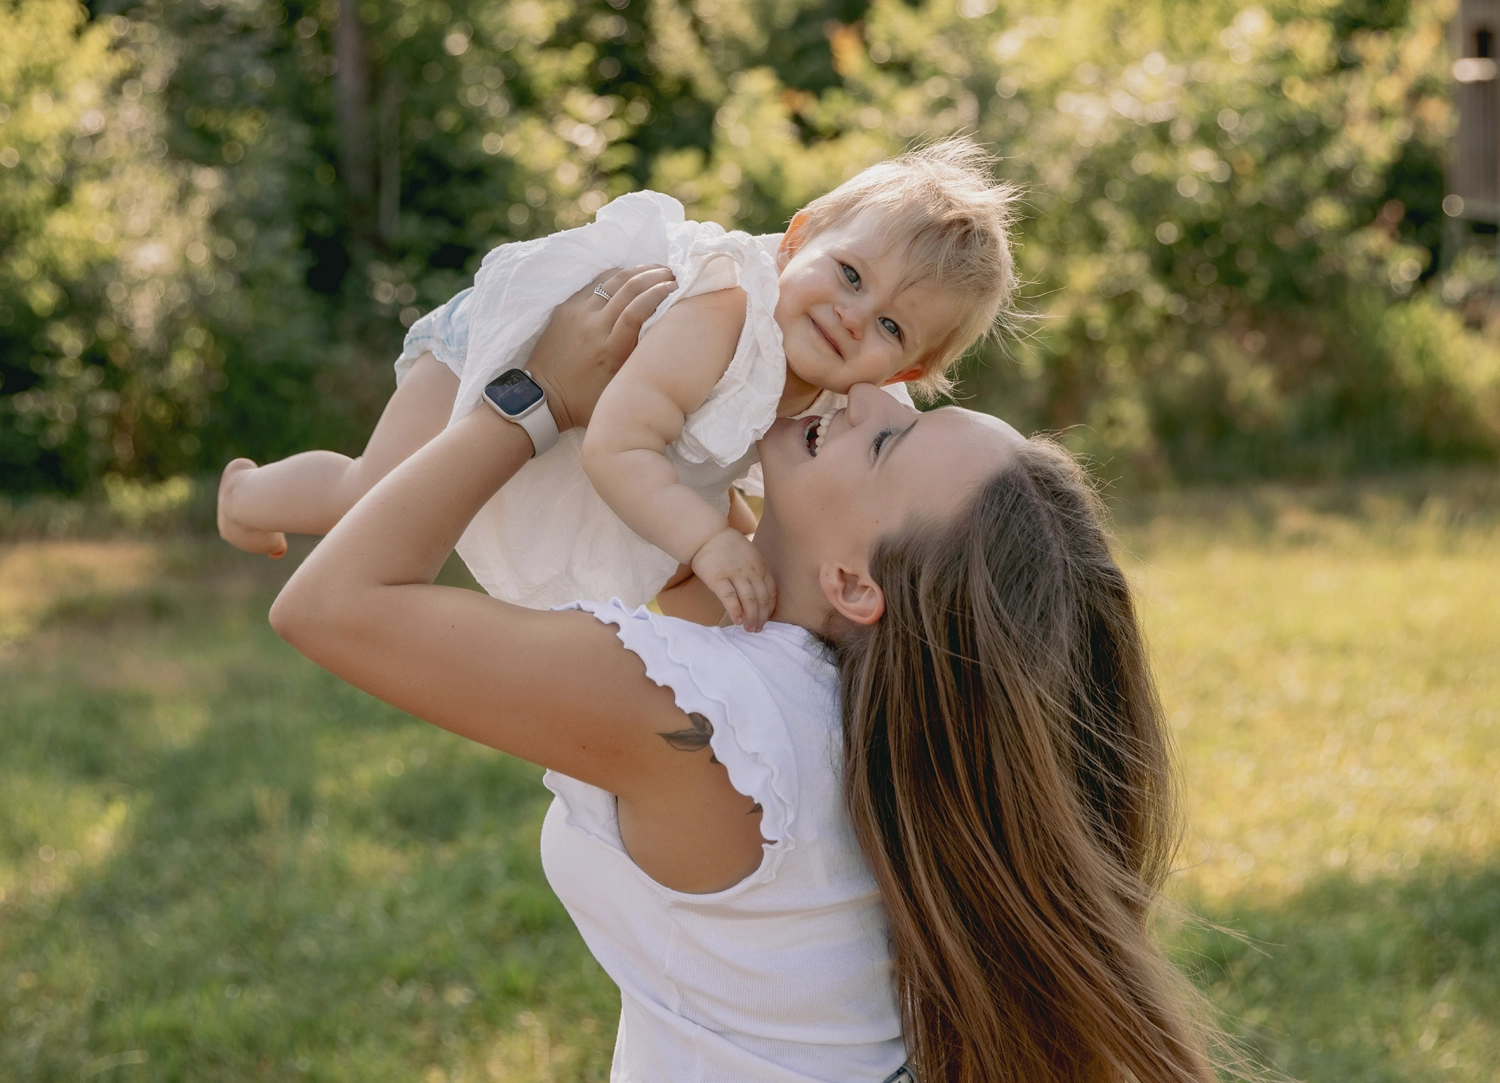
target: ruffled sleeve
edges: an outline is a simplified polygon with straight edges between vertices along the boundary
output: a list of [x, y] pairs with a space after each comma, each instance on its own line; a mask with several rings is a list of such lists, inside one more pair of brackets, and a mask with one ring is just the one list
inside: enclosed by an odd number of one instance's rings
[[689, 243], [671, 260], [681, 279], [685, 272], [697, 281], [683, 288], [685, 296], [737, 284], [746, 294], [745, 323], [732, 360], [703, 403], [686, 418], [675, 446], [684, 459], [695, 464], [712, 460], [723, 467], [742, 459], [747, 449], [763, 436], [774, 420], [787, 375], [781, 332], [773, 317], [779, 289], [777, 263], [761, 240], [741, 231], [726, 232], [703, 222], [689, 234], [683, 234]]
[[[761, 834], [765, 840], [763, 861], [757, 871], [728, 890], [727, 894], [773, 879], [784, 855], [795, 847], [797, 779], [796, 758], [783, 714], [766, 687], [762, 676], [731, 643], [732, 630], [705, 627], [640, 609], [629, 611], [617, 600], [610, 603], [576, 602], [563, 608], [583, 610], [605, 624], [616, 625], [619, 641], [644, 663], [648, 678], [671, 692], [677, 705], [687, 714], [702, 716], [712, 728], [709, 743], [717, 759], [724, 765], [735, 790], [759, 803], [762, 811]], [[616, 849], [621, 849], [613, 795], [596, 787], [549, 770], [544, 781], [563, 805], [567, 825]], [[771, 625], [758, 636], [787, 636], [789, 650], [800, 652], [806, 632], [789, 625]]]

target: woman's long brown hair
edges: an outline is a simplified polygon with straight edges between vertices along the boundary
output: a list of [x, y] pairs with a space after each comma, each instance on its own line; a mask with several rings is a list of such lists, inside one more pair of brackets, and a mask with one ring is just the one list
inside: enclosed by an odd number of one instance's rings
[[871, 571], [887, 599], [884, 619], [839, 638], [835, 646], [843, 688], [847, 799], [855, 830], [880, 887], [893, 938], [897, 987], [908, 1053], [922, 1083], [1047, 1083], [1051, 1081], [1202, 1083], [1213, 1078], [1192, 991], [1153, 941], [1150, 916], [1178, 839], [1170, 749], [1127, 581], [1112, 556], [1095, 495], [1070, 455], [1050, 442], [1031, 440], [954, 523], [912, 528], [878, 543]]

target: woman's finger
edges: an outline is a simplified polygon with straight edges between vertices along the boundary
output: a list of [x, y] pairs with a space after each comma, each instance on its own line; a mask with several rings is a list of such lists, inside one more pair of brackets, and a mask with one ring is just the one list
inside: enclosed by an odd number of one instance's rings
[[649, 263], [644, 263], [615, 269], [612, 274], [619, 276], [619, 281], [622, 282], [632, 277], [645, 272], [666, 268], [665, 264]]
[[[664, 271], [670, 276], [670, 270], [660, 265], [647, 264], [629, 268], [617, 269], [608, 273], [601, 279], [597, 280], [597, 285], [611, 296], [605, 306], [612, 316], [618, 313], [642, 289], [656, 281], [660, 280], [660, 276], [653, 273]], [[633, 286], [634, 281], [643, 275], [655, 275], [649, 281], [638, 286]]]
[[598, 316], [603, 322], [603, 326], [607, 329], [612, 327], [622, 306], [615, 301], [620, 291], [627, 283], [636, 269], [614, 269], [595, 279], [593, 283], [585, 288], [590, 294], [590, 311]]
[[[668, 279], [662, 282], [649, 282], [638, 290], [630, 291], [630, 297], [614, 322], [629, 321], [639, 333], [640, 327], [676, 288], [676, 279]], [[621, 290], [621, 296], [625, 296], [625, 291]]]
[[675, 280], [669, 280], [647, 287], [633, 297], [617, 318], [610, 334], [627, 336], [632, 344], [638, 339], [642, 326], [663, 302], [676, 288]]
[[631, 272], [628, 277], [613, 288], [611, 301], [606, 310], [616, 317], [645, 291], [663, 283], [676, 283], [672, 271], [666, 267], [648, 267]]
[[591, 296], [597, 284], [593, 282], [585, 285], [559, 305], [554, 311], [554, 317], [559, 313], [566, 313], [569, 319], [575, 319], [585, 316], [594, 311], [594, 304], [598, 299]]
[[601, 286], [613, 297], [618, 291], [639, 268], [620, 268], [606, 272], [603, 277], [596, 279], [596, 285]]

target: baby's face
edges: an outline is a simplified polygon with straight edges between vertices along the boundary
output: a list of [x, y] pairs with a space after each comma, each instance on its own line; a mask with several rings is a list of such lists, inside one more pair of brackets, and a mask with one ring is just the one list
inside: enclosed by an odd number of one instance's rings
[[782, 250], [776, 320], [782, 332], [788, 369], [807, 383], [843, 394], [856, 383], [880, 384], [919, 377], [921, 359], [960, 316], [958, 305], [931, 282], [921, 282], [903, 287], [905, 244], [898, 231], [882, 231], [880, 217], [868, 210], [809, 238], [793, 253]]

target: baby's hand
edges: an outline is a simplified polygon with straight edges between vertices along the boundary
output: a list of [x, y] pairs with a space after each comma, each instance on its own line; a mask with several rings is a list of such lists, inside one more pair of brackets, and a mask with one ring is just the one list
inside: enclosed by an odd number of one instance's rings
[[702, 545], [692, 559], [691, 565], [694, 572], [720, 600], [731, 620], [750, 631], [760, 631], [775, 608], [776, 587], [760, 553], [744, 536], [731, 527], [727, 527]]

